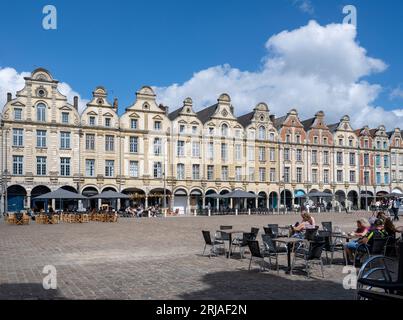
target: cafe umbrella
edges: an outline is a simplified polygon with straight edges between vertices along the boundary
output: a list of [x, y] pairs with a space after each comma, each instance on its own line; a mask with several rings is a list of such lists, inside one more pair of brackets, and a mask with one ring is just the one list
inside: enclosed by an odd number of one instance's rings
[[83, 200], [88, 199], [87, 197], [80, 194], [69, 191], [62, 188], [60, 188], [55, 191], [51, 192], [35, 197], [34, 199], [48, 200], [53, 199], [59, 199], [60, 201], [62, 211], [63, 209], [63, 200]]
[[90, 199], [99, 199], [110, 200], [125, 199], [129, 199], [131, 198], [129, 195], [114, 191], [110, 190], [106, 191], [105, 191], [99, 194], [93, 195], [95, 196], [90, 197]]

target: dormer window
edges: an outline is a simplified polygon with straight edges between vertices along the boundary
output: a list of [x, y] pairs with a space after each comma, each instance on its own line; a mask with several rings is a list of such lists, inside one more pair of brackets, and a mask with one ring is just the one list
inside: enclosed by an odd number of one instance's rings
[[301, 143], [301, 136], [300, 135], [296, 135], [296, 143], [299, 143], [297, 144]]
[[291, 142], [291, 136], [292, 135], [288, 134], [286, 136], [286, 142], [289, 143]]
[[369, 142], [366, 138], [364, 141], [364, 148], [369, 148]]
[[377, 149], [381, 149], [381, 142], [379, 141], [377, 141]]
[[90, 116], [89, 119], [89, 125], [91, 126], [95, 126], [95, 117], [94, 116]]
[[130, 128], [133, 129], [137, 129], [138, 123], [137, 119], [131, 119], [130, 122]]
[[235, 132], [235, 137], [237, 138], [241, 138], [241, 130], [240, 129], [236, 129]]
[[318, 144], [318, 138], [316, 135], [313, 139], [313, 143], [316, 144]]
[[228, 126], [227, 124], [223, 124], [221, 127], [221, 135], [225, 137], [228, 136]]
[[67, 112], [62, 112], [61, 120], [63, 124], [68, 124], [69, 122], [69, 113]]
[[400, 142], [399, 138], [396, 138], [395, 141], [395, 146], [398, 147], [400, 143], [398, 142]]
[[264, 126], [260, 126], [262, 127], [259, 127], [259, 140], [265, 140], [266, 138], [266, 128]]
[[111, 127], [111, 118], [105, 118], [105, 127]]
[[22, 109], [20, 108], [15, 108], [14, 111], [14, 120], [16, 120], [17, 121], [22, 120]]
[[184, 132], [185, 134], [185, 125], [180, 125], [179, 128], [179, 133], [183, 134]]
[[386, 151], [387, 147], [387, 143], [385, 140], [383, 143], [383, 149], [385, 149]]
[[329, 138], [325, 137], [323, 139], [323, 144], [326, 145], [328, 144], [328, 139]]
[[353, 140], [351, 139], [349, 139], [349, 146], [352, 147], [353, 147]]
[[269, 139], [270, 141], [274, 141], [275, 140], [275, 136], [273, 132], [272, 131], [269, 135]]
[[161, 121], [155, 121], [154, 124], [154, 130], [159, 131], [160, 131], [162, 126]]
[[192, 134], [197, 134], [197, 126], [192, 126]]
[[339, 146], [342, 146], [343, 144], [343, 140], [341, 137], [338, 141]]
[[208, 133], [211, 137], [214, 133], [214, 128], [213, 127], [209, 127], [208, 129]]
[[37, 121], [44, 122], [46, 121], [46, 106], [42, 103], [41, 103], [37, 105]]

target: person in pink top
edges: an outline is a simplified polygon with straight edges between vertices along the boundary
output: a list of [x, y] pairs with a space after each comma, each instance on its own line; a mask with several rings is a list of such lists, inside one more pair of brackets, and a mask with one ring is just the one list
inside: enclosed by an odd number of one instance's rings
[[366, 218], [362, 218], [358, 220], [357, 221], [357, 229], [353, 232], [350, 233], [351, 236], [356, 237], [362, 237], [366, 235], [367, 234], [370, 227], [370, 224]]
[[309, 214], [307, 212], [303, 212], [301, 215], [302, 218], [302, 222], [295, 225], [291, 227], [292, 229], [292, 236], [295, 237], [299, 238], [303, 238], [305, 229], [314, 229], [316, 226], [314, 218]]

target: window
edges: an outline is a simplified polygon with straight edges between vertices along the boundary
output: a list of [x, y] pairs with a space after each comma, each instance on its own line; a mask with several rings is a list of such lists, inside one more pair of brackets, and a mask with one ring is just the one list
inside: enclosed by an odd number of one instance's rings
[[316, 169], [312, 169], [312, 183], [318, 183], [318, 170]]
[[300, 135], [296, 135], [296, 143], [299, 144], [301, 143], [301, 136]]
[[266, 169], [264, 168], [259, 168], [259, 181], [261, 182], [265, 182], [266, 180]]
[[350, 183], [354, 183], [356, 182], [356, 178], [355, 171], [350, 171], [349, 175], [350, 177]]
[[181, 163], [177, 164], [177, 179], [180, 180], [184, 180], [185, 178], [185, 165]]
[[47, 144], [47, 134], [46, 130], [38, 130], [36, 131], [37, 135], [37, 147], [40, 148], [46, 148]]
[[349, 156], [349, 160], [350, 166], [355, 166], [356, 162], [356, 160], [355, 153], [350, 153]]
[[208, 165], [207, 168], [207, 180], [211, 181], [214, 180], [214, 166], [212, 165]]
[[324, 183], [327, 184], [328, 184], [330, 179], [329, 178], [329, 170], [327, 169], [325, 169], [323, 173], [324, 173], [323, 180]]
[[89, 177], [94, 177], [95, 175], [95, 160], [93, 159], [86, 159], [86, 176]]
[[161, 121], [155, 121], [154, 124], [154, 130], [159, 131], [161, 130], [162, 126]]
[[313, 141], [314, 144], [318, 144], [318, 137], [316, 136], [314, 136]]
[[131, 136], [129, 140], [129, 149], [130, 153], [138, 153], [138, 137], [132, 136]]
[[110, 135], [106, 135], [105, 138], [105, 151], [114, 151], [114, 136]]
[[259, 140], [265, 140], [266, 138], [266, 128], [263, 126], [259, 127], [259, 129], [258, 136]]
[[343, 181], [343, 170], [337, 170], [336, 176], [337, 182], [338, 183], [342, 183]]
[[328, 144], [328, 139], [329, 138], [325, 137], [323, 139], [323, 144], [326, 145]]
[[290, 181], [290, 169], [289, 167], [285, 167], [284, 170], [284, 177], [283, 175], [284, 181], [285, 183], [289, 183]]
[[130, 119], [130, 128], [133, 129], [137, 129], [138, 127], [138, 120], [136, 119]]
[[369, 176], [369, 171], [365, 171], [364, 174], [364, 184], [367, 185], [370, 183]]
[[269, 136], [269, 140], [272, 141], [276, 140], [275, 139], [275, 134], [272, 132], [270, 132]]
[[63, 157], [61, 158], [60, 159], [60, 175], [63, 176], [70, 176], [71, 172], [70, 163], [70, 158], [67, 158]]
[[139, 175], [139, 170], [138, 161], [129, 161], [129, 173], [130, 177], [137, 178]]
[[43, 157], [41, 156], [36, 158], [37, 166], [37, 175], [40, 176], [45, 176], [46, 174], [46, 164], [47, 160], [46, 157]]
[[353, 147], [353, 140], [351, 139], [349, 139], [349, 146], [352, 147]]
[[237, 166], [235, 169], [235, 177], [236, 181], [241, 181], [242, 179], [242, 167]]
[[337, 152], [336, 156], [337, 164], [338, 165], [343, 165], [343, 153], [341, 152]]
[[105, 118], [105, 127], [110, 127], [111, 125], [111, 118]]
[[291, 151], [287, 148], [285, 148], [284, 151], [284, 161], [290, 161], [290, 152], [288, 151]]
[[369, 166], [369, 155], [370, 154], [366, 153], [364, 155], [364, 165], [365, 167]]
[[242, 146], [240, 144], [236, 144], [235, 147], [235, 160], [237, 161], [241, 161], [242, 159]]
[[213, 158], [214, 160], [214, 144], [213, 142], [209, 142], [208, 145], [207, 156], [208, 154], [208, 159], [212, 160]]
[[159, 156], [161, 153], [161, 139], [159, 138], [155, 138], [154, 141], [153, 147], [154, 151], [154, 155]]
[[296, 179], [297, 183], [302, 183], [302, 168], [298, 167], [296, 170]]
[[250, 161], [254, 161], [255, 157], [255, 153], [254, 146], [248, 146], [248, 160]]
[[383, 149], [385, 149], [386, 151], [387, 147], [387, 143], [385, 140], [383, 143]]
[[228, 150], [227, 145], [226, 143], [222, 143], [221, 146], [221, 157], [222, 161], [227, 161], [228, 159]]
[[46, 106], [43, 104], [41, 103], [37, 105], [37, 121], [44, 122], [46, 121]]
[[108, 177], [113, 177], [114, 175], [114, 160], [105, 160], [105, 176]]
[[389, 184], [390, 183], [389, 178], [389, 174], [390, 173], [386, 172], [384, 174], [384, 182], [385, 184]]
[[323, 164], [325, 165], [329, 165], [329, 151], [324, 151], [323, 154]]
[[255, 171], [254, 167], [250, 167], [249, 170], [249, 179], [250, 181], [254, 181], [255, 179], [254, 175]]
[[270, 182], [275, 182], [276, 178], [276, 169], [274, 168], [270, 168]]
[[184, 132], [185, 134], [185, 125], [180, 125], [179, 128], [179, 133], [183, 134]]
[[316, 164], [318, 163], [317, 150], [312, 150], [311, 155], [312, 164]]
[[364, 148], [368, 149], [369, 147], [369, 142], [366, 138], [364, 141]]
[[269, 150], [270, 156], [270, 161], [275, 161], [275, 148], [270, 148], [270, 152]]
[[397, 156], [396, 153], [392, 153], [391, 156], [391, 163], [392, 165], [396, 165], [397, 160], [396, 162], [397, 157], [395, 156]]
[[162, 176], [162, 163], [160, 162], [154, 162], [153, 171], [154, 178], [161, 178]]
[[192, 126], [192, 134], [197, 134], [197, 126]]
[[389, 167], [389, 156], [388, 155], [384, 155], [384, 167], [387, 168]]
[[240, 129], [236, 129], [235, 132], [235, 137], [237, 138], [241, 138], [241, 130]]
[[288, 134], [286, 136], [286, 142], [289, 143], [291, 142], [291, 136], [292, 135]]
[[94, 116], [90, 116], [89, 119], [89, 125], [91, 126], [95, 126], [95, 117]]
[[378, 167], [382, 166], [381, 165], [381, 156], [380, 155], [376, 155], [375, 160], [375, 165]]
[[229, 136], [228, 135], [228, 126], [227, 124], [223, 124], [221, 127], [221, 135], [225, 137]]
[[263, 161], [267, 160], [265, 158], [265, 151], [266, 153], [265, 148], [266, 147], [259, 147], [259, 161]]
[[62, 112], [61, 117], [62, 118], [61, 121], [63, 124], [68, 124], [69, 122], [69, 113], [67, 112]]
[[192, 167], [192, 176], [193, 180], [199, 180], [200, 178], [200, 165], [198, 164], [193, 164]]
[[86, 146], [86, 150], [95, 150], [95, 134], [86, 134], [85, 140]]
[[343, 139], [341, 138], [337, 140], [339, 141], [338, 142], [339, 146], [342, 146], [343, 144]]
[[228, 179], [228, 166], [222, 166], [222, 172], [221, 170], [222, 176], [223, 177], [221, 177], [223, 181], [227, 181]]
[[22, 109], [20, 108], [14, 108], [14, 120], [18, 121], [21, 120], [22, 120]]
[[296, 161], [302, 161], [302, 149], [297, 149], [296, 152]]
[[192, 156], [195, 157], [200, 157], [200, 143], [198, 142], [193, 141], [192, 144]]
[[381, 142], [379, 141], [377, 141], [376, 145], [377, 149], [381, 149]]
[[63, 149], [70, 149], [70, 132], [60, 132], [60, 148]]
[[376, 172], [376, 184], [379, 184], [377, 185], [381, 184], [381, 173], [380, 172]]
[[396, 181], [397, 179], [396, 171], [394, 170], [393, 170], [391, 175], [392, 181]]
[[214, 135], [214, 128], [213, 127], [209, 127], [208, 129], [208, 133], [210, 136]]
[[255, 138], [255, 131], [253, 130], [249, 130], [248, 136], [249, 134], [249, 139], [254, 140]]
[[13, 132], [13, 146], [18, 147], [22, 147], [23, 145], [23, 129], [15, 129], [14, 127]]
[[13, 156], [13, 175], [23, 175], [23, 156]]
[[177, 156], [179, 157], [183, 157], [185, 154], [185, 142], [180, 140], [178, 141], [177, 142]]

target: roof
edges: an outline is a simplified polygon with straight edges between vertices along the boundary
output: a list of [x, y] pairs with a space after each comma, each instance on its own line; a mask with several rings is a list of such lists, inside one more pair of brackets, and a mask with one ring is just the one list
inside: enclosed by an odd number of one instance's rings
[[281, 128], [282, 125], [287, 118], [287, 115], [277, 118], [275, 118], [273, 122], [274, 124], [274, 126], [277, 130]]
[[183, 107], [181, 107], [168, 114], [168, 117], [171, 121], [177, 118], [182, 111], [183, 109]]
[[339, 123], [335, 123], [335, 124], [328, 125], [329, 131], [330, 129], [330, 132], [334, 133], [337, 129], [340, 124], [340, 121]]
[[314, 117], [309, 119], [308, 119], [301, 122], [301, 123], [303, 126], [305, 131], [309, 131], [309, 130], [313, 124], [316, 118]]
[[251, 122], [255, 113], [253, 110], [252, 112], [248, 113], [237, 118], [238, 122], [244, 127], [246, 128]]
[[211, 106], [204, 109], [200, 111], [196, 114], [198, 118], [203, 124], [207, 122], [216, 111], [218, 104], [215, 104]]

